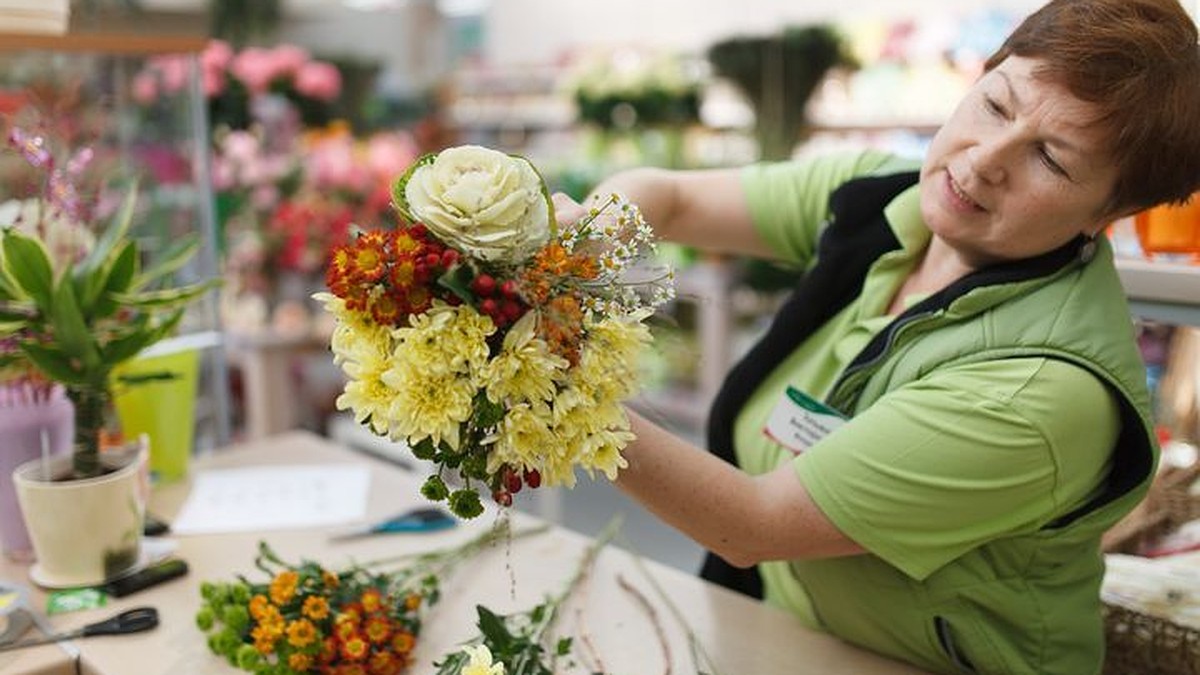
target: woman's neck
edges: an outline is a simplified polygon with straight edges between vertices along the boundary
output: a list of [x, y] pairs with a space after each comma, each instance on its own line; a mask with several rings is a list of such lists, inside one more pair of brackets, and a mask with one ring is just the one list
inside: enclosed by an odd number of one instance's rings
[[914, 294], [927, 295], [938, 291], [971, 272], [973, 268], [966, 264], [958, 253], [938, 237], [934, 236], [916, 264], [897, 290], [889, 306], [888, 315], [900, 314], [907, 306], [905, 299]]

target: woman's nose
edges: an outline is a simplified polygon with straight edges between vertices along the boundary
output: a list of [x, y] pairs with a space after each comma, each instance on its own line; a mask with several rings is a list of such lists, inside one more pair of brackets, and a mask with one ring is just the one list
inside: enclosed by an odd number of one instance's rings
[[1007, 175], [1006, 165], [1012, 146], [1002, 138], [989, 138], [980, 141], [968, 149], [967, 155], [973, 170], [982, 180], [991, 183], [998, 183], [1003, 181]]

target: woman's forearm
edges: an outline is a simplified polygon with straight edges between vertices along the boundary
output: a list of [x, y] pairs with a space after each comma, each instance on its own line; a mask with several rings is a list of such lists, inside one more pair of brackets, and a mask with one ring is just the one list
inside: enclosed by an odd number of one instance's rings
[[860, 553], [864, 550], [834, 527], [811, 499], [789, 464], [762, 476], [753, 477], [709, 453], [686, 442], [630, 411], [631, 426], [637, 438], [623, 453], [630, 466], [619, 472], [618, 487], [668, 524], [736, 566], [748, 566], [767, 560], [827, 557]]

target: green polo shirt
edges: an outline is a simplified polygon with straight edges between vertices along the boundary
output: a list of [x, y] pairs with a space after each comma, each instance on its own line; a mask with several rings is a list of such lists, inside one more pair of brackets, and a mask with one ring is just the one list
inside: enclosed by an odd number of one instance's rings
[[[861, 294], [793, 352], [759, 386], [737, 418], [734, 435], [739, 464], [751, 474], [766, 473], [788, 461], [820, 509], [842, 532], [893, 568], [898, 580], [921, 582], [982, 543], [1015, 534], [1032, 532], [1083, 502], [1096, 491], [1109, 468], [1109, 454], [1119, 430], [1115, 399], [1097, 378], [1077, 366], [1046, 357], [1018, 358], [940, 369], [891, 393], [798, 456], [763, 433], [768, 415], [789, 385], [821, 400], [843, 370], [875, 334], [891, 321], [885, 310], [930, 238], [920, 216], [916, 186], [898, 196], [885, 211], [902, 247], [879, 258], [869, 269]], [[774, 251], [802, 267], [811, 262], [820, 228], [828, 215], [828, 194], [849, 178], [895, 166], [895, 160], [879, 152], [832, 156], [806, 162], [751, 166], [742, 172], [742, 182], [756, 229]], [[761, 564], [767, 601], [794, 612], [811, 627], [823, 627], [805, 591], [804, 563], [782, 561]], [[842, 636], [893, 655], [911, 647], [871, 643], [880, 639], [878, 630], [867, 636]], [[889, 607], [880, 606], [872, 624], [885, 623]], [[918, 662], [938, 662], [937, 655], [915, 655]]]

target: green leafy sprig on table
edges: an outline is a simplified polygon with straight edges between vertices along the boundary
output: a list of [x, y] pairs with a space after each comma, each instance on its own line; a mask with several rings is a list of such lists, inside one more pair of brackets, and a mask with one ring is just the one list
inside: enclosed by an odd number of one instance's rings
[[467, 643], [463, 650], [450, 653], [434, 664], [438, 669], [435, 675], [460, 675], [471, 672], [497, 672], [506, 675], [553, 675], [556, 671], [555, 666], [559, 660], [570, 656], [573, 642], [571, 637], [552, 637], [551, 631], [557, 621], [561, 607], [577, 591], [592, 568], [600, 552], [611, 540], [619, 530], [620, 520], [615, 518], [596, 538], [586, 551], [574, 574], [558, 594], [549, 596], [542, 602], [527, 611], [501, 615], [482, 605], [477, 605], [479, 635]]

